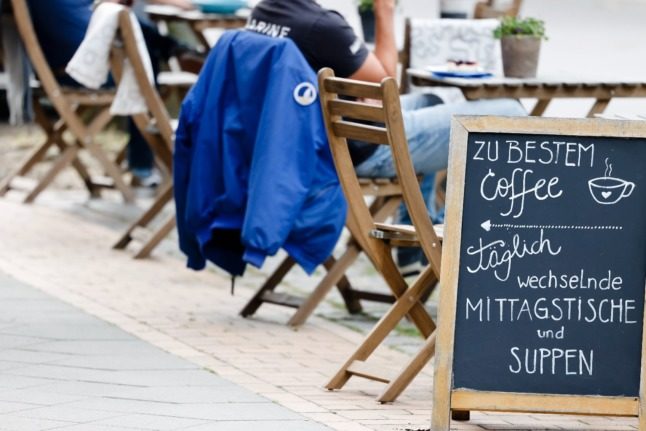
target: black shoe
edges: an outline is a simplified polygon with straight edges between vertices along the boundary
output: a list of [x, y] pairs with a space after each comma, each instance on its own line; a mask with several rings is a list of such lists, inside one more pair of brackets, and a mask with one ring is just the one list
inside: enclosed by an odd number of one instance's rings
[[406, 248], [400, 247], [397, 250], [397, 265], [403, 277], [407, 277], [420, 274], [426, 264], [426, 259], [421, 249], [420, 248], [404, 247]]
[[133, 173], [131, 183], [132, 187], [140, 188], [155, 189], [161, 184], [162, 178], [160, 174], [157, 169], [153, 169], [148, 175], [144, 176], [139, 176]]

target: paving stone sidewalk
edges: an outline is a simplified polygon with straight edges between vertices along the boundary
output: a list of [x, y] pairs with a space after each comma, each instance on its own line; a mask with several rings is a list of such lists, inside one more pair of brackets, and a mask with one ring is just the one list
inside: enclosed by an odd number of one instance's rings
[[72, 431], [133, 430], [201, 430], [233, 431], [253, 429], [291, 431], [322, 431], [328, 428], [220, 377], [195, 364], [167, 353], [110, 324], [0, 273], [0, 430], [68, 430]]

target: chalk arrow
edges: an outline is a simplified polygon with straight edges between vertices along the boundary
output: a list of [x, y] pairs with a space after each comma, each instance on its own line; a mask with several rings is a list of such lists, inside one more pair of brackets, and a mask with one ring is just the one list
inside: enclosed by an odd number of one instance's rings
[[539, 229], [562, 230], [622, 230], [624, 227], [617, 225], [542, 225], [520, 224], [507, 224], [509, 223], [500, 224], [492, 223], [491, 220], [486, 220], [480, 225], [485, 231], [489, 232], [493, 228], [516, 229]]

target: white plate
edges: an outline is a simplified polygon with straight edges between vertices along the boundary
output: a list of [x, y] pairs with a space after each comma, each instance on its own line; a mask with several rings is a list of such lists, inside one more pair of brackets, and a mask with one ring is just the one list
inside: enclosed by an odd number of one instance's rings
[[485, 71], [481, 68], [479, 68], [468, 70], [451, 69], [446, 66], [427, 66], [425, 69], [432, 73], [434, 76], [442, 78], [454, 77], [463, 78], [484, 78], [493, 76], [493, 74], [489, 72]]

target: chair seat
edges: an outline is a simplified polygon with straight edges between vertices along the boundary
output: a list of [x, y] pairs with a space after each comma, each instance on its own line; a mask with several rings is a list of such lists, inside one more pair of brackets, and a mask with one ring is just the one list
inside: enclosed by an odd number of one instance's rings
[[160, 73], [157, 78], [158, 80], [158, 85], [164, 87], [183, 87], [188, 88], [192, 86], [197, 80], [197, 75], [193, 73], [189, 72], [177, 71], [165, 71]]
[[[375, 228], [370, 233], [372, 237], [390, 242], [394, 244], [395, 242], [399, 245], [412, 246], [419, 246], [419, 241], [414, 226], [401, 224], [375, 223]], [[433, 225], [436, 234], [441, 241], [443, 239], [444, 225]]]
[[397, 178], [358, 178], [362, 193], [368, 196], [388, 196], [401, 195], [401, 187]]
[[113, 89], [99, 89], [97, 90], [93, 89], [70, 87], [60, 87], [66, 99], [69, 103], [84, 106], [107, 106], [112, 104], [116, 93]]

